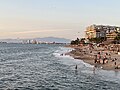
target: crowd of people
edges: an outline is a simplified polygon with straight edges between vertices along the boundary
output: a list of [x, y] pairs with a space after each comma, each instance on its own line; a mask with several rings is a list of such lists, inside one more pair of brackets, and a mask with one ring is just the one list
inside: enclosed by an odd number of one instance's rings
[[[118, 68], [119, 63], [115, 62], [117, 61], [117, 58], [115, 57], [111, 57], [111, 53], [112, 54], [116, 55], [115, 54], [117, 55], [119, 51], [119, 49], [118, 44], [116, 48], [115, 44], [113, 47], [113, 45], [109, 46], [111, 45], [106, 46], [105, 44], [105, 46], [101, 46], [97, 47], [96, 51], [97, 50], [97, 52], [98, 53], [94, 54], [94, 63], [101, 64], [105, 64], [111, 62], [115, 63], [114, 64], [115, 69], [119, 69]], [[90, 49], [94, 50], [93, 49], [95, 50], [94, 46], [91, 46], [90, 44]], [[102, 48], [100, 49], [97, 48]], [[90, 50], [90, 52], [91, 52], [91, 51]]]
[[119, 69], [120, 67], [120, 60], [119, 56], [120, 58], [119, 52], [120, 54], [119, 50], [120, 52], [120, 45], [110, 44], [112, 45], [101, 45], [93, 44], [89, 44], [87, 45], [83, 45], [79, 46], [81, 45], [75, 46], [70, 46], [75, 49], [71, 51], [72, 52], [66, 53], [71, 56], [72, 56], [76, 59], [78, 59], [82, 60], [87, 63], [94, 65], [96, 65], [98, 67], [102, 67], [104, 69], [110, 70]]

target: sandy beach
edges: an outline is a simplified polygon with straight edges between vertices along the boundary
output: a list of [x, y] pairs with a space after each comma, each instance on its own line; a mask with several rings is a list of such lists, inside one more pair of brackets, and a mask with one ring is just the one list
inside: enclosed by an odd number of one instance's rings
[[[85, 62], [95, 66], [96, 67], [101, 68], [105, 70], [111, 70], [120, 71], [120, 54], [119, 56], [117, 51], [109, 50], [104, 47], [99, 47], [95, 46], [91, 48], [88, 46], [67, 46], [75, 49], [70, 52], [66, 53], [66, 55], [70, 55], [71, 56], [75, 59], [79, 59], [84, 61]], [[97, 57], [99, 52], [100, 53], [100, 57], [101, 57], [98, 61], [98, 58], [96, 63], [95, 61], [95, 54]], [[104, 59], [104, 55], [106, 57], [105, 61]], [[103, 63], [103, 59], [104, 61]]]

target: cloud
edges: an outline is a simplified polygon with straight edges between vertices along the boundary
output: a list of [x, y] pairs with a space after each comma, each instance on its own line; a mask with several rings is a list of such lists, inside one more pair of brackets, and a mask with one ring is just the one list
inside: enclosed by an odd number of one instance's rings
[[15, 34], [24, 34], [35, 33], [48, 32], [52, 32], [57, 30], [35, 30], [33, 31], [24, 31], [12, 32]]
[[53, 30], [36, 30], [28, 31], [24, 31], [12, 32], [14, 34], [25, 34], [38, 33], [44, 33], [53, 32], [57, 32], [66, 31], [67, 30], [67, 31], [71, 29], [51, 29]]
[[72, 36], [71, 34], [74, 34], [70, 32], [72, 32], [72, 29], [42, 29], [40, 30], [29, 30], [19, 31], [21, 30], [17, 31], [9, 31], [7, 32], [3, 30], [4, 31], [0, 31], [1, 34], [0, 35], [1, 38], [19, 38], [17, 37], [22, 38], [29, 38], [44, 37], [52, 36], [57, 37], [62, 37], [66, 38], [64, 37], [68, 38]]

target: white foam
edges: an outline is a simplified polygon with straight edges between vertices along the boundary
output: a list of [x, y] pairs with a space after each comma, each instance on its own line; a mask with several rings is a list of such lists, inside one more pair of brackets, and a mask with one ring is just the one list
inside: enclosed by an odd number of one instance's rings
[[59, 47], [59, 49], [54, 52], [53, 55], [55, 55], [57, 57], [69, 57], [70, 59], [70, 56], [64, 54], [73, 50], [72, 48]]
[[72, 64], [82, 65], [83, 66], [92, 68], [93, 66], [89, 64], [84, 62], [84, 61], [79, 59], [75, 59], [72, 57], [68, 55], [65, 55], [65, 53], [69, 52], [75, 49], [72, 48], [60, 47], [59, 48], [59, 49], [55, 51], [56, 52], [52, 54], [56, 56], [54, 57], [57, 57], [62, 58], [62, 62], [63, 60], [65, 64], [67, 64], [74, 65]]
[[[68, 55], [64, 55], [66, 53], [74, 49], [71, 48], [59, 47], [59, 49], [54, 52], [55, 57], [58, 57], [62, 59], [60, 59], [61, 63], [62, 63], [69, 66], [70, 69], [74, 70], [75, 69], [75, 65], [79, 66], [78, 67], [78, 71], [81, 71], [79, 72], [90, 74], [88, 73], [93, 74], [93, 68], [94, 66], [84, 62], [84, 61], [79, 59], [75, 59], [72, 57]], [[108, 80], [109, 82], [110, 78], [117, 77], [113, 79], [111, 79], [111, 81], [115, 80], [113, 81], [119, 82], [120, 80], [119, 75], [120, 77], [120, 73], [118, 71], [116, 76], [116, 73], [113, 71], [108, 71], [100, 69], [96, 69], [96, 71], [95, 71], [97, 75], [101, 76], [102, 78]], [[61, 56], [61, 55], [63, 52], [63, 56]]]

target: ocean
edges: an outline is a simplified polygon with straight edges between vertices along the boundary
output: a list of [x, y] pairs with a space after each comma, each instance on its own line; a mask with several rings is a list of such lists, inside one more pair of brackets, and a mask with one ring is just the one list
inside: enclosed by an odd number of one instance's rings
[[[109, 71], [100, 69], [100, 68], [95, 70], [95, 73], [93, 70], [93, 66], [83, 62], [82, 60], [76, 60], [69, 56], [65, 55], [65, 53], [70, 51], [73, 49], [71, 48], [67, 48], [62, 45], [32, 44], [0, 44], [0, 90], [120, 90], [120, 72], [118, 71]], [[75, 69], [76, 64], [78, 67], [76, 71]]]

